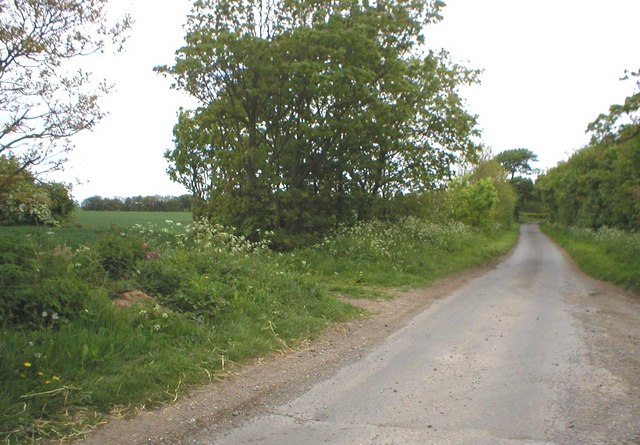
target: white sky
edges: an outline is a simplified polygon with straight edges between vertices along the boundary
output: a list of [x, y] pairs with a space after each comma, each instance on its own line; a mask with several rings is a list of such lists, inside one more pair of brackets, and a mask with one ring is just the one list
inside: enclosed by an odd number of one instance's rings
[[[463, 89], [469, 111], [478, 115], [484, 143], [496, 153], [507, 149], [525, 147], [537, 153], [540, 159], [538, 168], [550, 168], [587, 143], [586, 126], [613, 103], [621, 103], [632, 91], [632, 83], [619, 81], [626, 69], [637, 70], [640, 66], [640, 36], [636, 22], [640, 14], [640, 0], [447, 0], [443, 21], [427, 30], [429, 47], [447, 49], [455, 61], [473, 68], [483, 69], [481, 85]], [[183, 25], [190, 4], [189, 0], [111, 0], [113, 7], [129, 10], [136, 21], [124, 54], [102, 57], [90, 70], [115, 84], [117, 91], [104, 98], [102, 108], [110, 114], [92, 132], [78, 135], [65, 172], [55, 178], [69, 182], [81, 181], [73, 189], [74, 197], [80, 201], [90, 196], [178, 195], [187, 192], [168, 178], [163, 152], [172, 147], [172, 132], [178, 106], [190, 107], [190, 99], [169, 89], [170, 81], [151, 71], [155, 65], [173, 63], [175, 50], [182, 45]]]

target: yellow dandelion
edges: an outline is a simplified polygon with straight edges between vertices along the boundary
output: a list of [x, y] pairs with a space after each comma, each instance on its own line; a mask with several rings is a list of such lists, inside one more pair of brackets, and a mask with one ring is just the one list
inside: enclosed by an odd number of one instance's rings
[[30, 362], [24, 362], [24, 364], [23, 364], [25, 368], [29, 368], [33, 366], [32, 365]]
[[61, 378], [55, 375], [53, 376], [52, 376], [51, 380], [55, 381], [59, 381], [60, 379]]
[[38, 376], [43, 376], [44, 374], [44, 373], [40, 371], [38, 372], [37, 373]]

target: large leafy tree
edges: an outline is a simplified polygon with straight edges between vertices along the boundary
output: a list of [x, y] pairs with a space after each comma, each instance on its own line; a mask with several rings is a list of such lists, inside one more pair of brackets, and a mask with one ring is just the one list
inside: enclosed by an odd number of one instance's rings
[[27, 169], [33, 173], [58, 169], [64, 164], [66, 154], [72, 147], [69, 138], [81, 131], [90, 129], [104, 116], [98, 106], [98, 96], [108, 90], [107, 85], [93, 86], [90, 73], [80, 70], [72, 71], [68, 63], [83, 56], [103, 51], [112, 44], [119, 50], [129, 23], [128, 16], [118, 21], [107, 20], [105, 9], [107, 0], [0, 0], [0, 155], [16, 160], [18, 172]]
[[187, 27], [186, 46], [178, 50], [175, 66], [158, 68], [175, 79], [177, 88], [184, 89], [200, 101], [198, 109], [181, 112], [174, 130], [175, 148], [167, 153], [172, 178], [186, 186], [195, 196], [195, 212], [253, 233], [258, 229], [275, 229], [291, 235], [325, 230], [334, 225], [384, 214], [385, 204], [397, 194], [429, 188], [449, 177], [454, 164], [474, 157], [476, 150], [470, 139], [475, 133], [475, 118], [466, 112], [456, 89], [462, 84], [475, 81], [475, 72], [448, 62], [447, 53], [426, 51], [423, 46], [425, 26], [439, 20], [443, 2], [422, 0], [339, 1], [303, 0], [206, 0], [195, 2]]

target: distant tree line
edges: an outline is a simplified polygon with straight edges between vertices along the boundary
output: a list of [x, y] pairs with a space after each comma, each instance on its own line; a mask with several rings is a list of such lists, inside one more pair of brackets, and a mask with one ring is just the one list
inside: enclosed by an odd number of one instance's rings
[[162, 196], [156, 195], [154, 196], [138, 196], [123, 198], [117, 197], [113, 198], [109, 198], [98, 196], [93, 196], [82, 201], [81, 206], [83, 210], [106, 211], [151, 211], [164, 212], [191, 211], [191, 195], [171, 196]]

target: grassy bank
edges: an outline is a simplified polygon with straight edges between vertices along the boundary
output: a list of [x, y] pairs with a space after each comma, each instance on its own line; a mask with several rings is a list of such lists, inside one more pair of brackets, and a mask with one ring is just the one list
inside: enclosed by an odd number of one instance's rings
[[[517, 230], [483, 233], [457, 223], [436, 224], [411, 218], [395, 224], [371, 223], [344, 230], [314, 247], [283, 254], [269, 251], [264, 244], [254, 244], [226, 232], [222, 227], [199, 223], [187, 224], [158, 213], [156, 223], [135, 223], [129, 227], [82, 223], [44, 231], [37, 235], [19, 231], [0, 237], [0, 286], [6, 294], [0, 309], [2, 343], [0, 354], [0, 436], [5, 444], [26, 443], [43, 438], [73, 437], [113, 413], [126, 413], [178, 399], [189, 386], [210, 382], [226, 365], [292, 346], [314, 336], [326, 325], [361, 315], [359, 311], [335, 298], [337, 294], [376, 295], [385, 287], [426, 285], [437, 277], [482, 263], [509, 250], [517, 238]], [[136, 289], [150, 296], [129, 307], [117, 307], [114, 302], [124, 303], [123, 292]]]
[[566, 249], [574, 260], [585, 273], [600, 279], [611, 282], [636, 292], [640, 292], [640, 233], [629, 233], [614, 229], [603, 228], [597, 231], [583, 228], [562, 227], [550, 225], [542, 225], [542, 230], [559, 244]]

